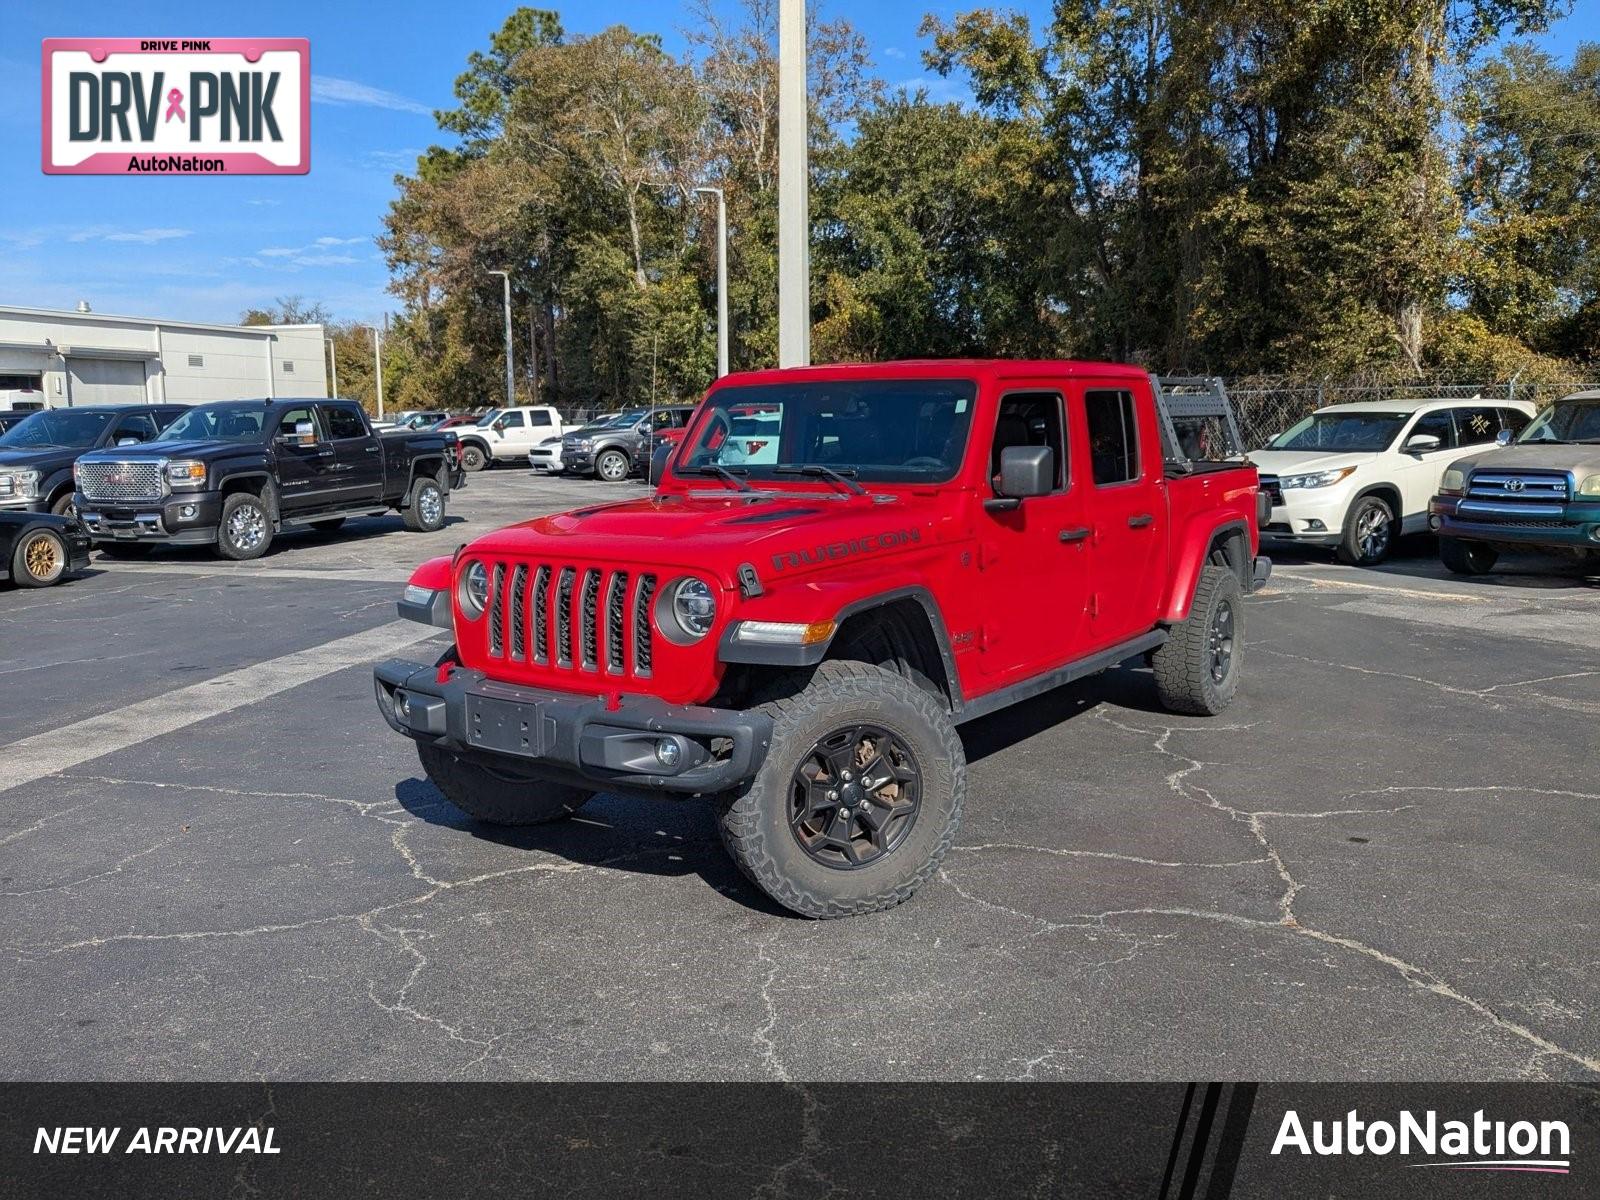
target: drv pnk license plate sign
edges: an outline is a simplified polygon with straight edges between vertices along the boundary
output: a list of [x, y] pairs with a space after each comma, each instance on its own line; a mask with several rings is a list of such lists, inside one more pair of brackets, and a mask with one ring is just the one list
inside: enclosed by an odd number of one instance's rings
[[310, 65], [307, 39], [89, 39], [45, 39], [42, 60], [42, 166], [45, 173], [158, 175], [301, 174], [309, 172]]

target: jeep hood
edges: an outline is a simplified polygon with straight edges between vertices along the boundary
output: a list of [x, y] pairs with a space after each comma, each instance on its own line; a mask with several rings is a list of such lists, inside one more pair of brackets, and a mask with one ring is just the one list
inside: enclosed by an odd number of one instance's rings
[[1248, 456], [1260, 472], [1277, 475], [1301, 474], [1339, 469], [1352, 466], [1363, 466], [1377, 458], [1377, 453], [1362, 451], [1355, 452], [1347, 451], [1331, 452], [1320, 450], [1306, 451], [1264, 450], [1253, 452]]
[[1571, 472], [1580, 484], [1588, 475], [1600, 474], [1600, 445], [1528, 443], [1501, 448], [1493, 447], [1454, 461], [1451, 465], [1457, 469], [1468, 470], [1479, 468], [1491, 470], [1521, 469]]
[[846, 559], [863, 559], [932, 542], [939, 527], [934, 514], [948, 512], [948, 504], [939, 507], [936, 495], [885, 494], [885, 499], [824, 493], [730, 493], [726, 497], [671, 493], [540, 517], [484, 535], [464, 551], [532, 560], [615, 562], [619, 565], [695, 568], [715, 572], [731, 587], [740, 564], [750, 563], [765, 581], [781, 571], [786, 579]]

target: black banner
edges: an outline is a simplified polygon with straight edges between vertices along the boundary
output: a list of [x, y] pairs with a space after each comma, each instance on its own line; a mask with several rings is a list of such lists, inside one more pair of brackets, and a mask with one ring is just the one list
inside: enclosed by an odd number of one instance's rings
[[264, 1084], [0, 1085], [0, 1174], [6, 1196], [473, 1196], [515, 1193], [583, 1197], [855, 1197], [1132, 1196], [1177, 1200], [1299, 1196], [1394, 1197], [1600, 1195], [1600, 1089], [1589, 1085], [982, 1085]]

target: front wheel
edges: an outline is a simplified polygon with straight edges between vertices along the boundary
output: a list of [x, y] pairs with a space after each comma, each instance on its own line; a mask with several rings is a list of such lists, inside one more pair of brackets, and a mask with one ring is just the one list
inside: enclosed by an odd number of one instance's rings
[[488, 461], [487, 457], [483, 449], [474, 444], [467, 444], [461, 448], [460, 455], [461, 464], [464, 470], [475, 473], [484, 469]]
[[447, 800], [473, 819], [488, 824], [507, 826], [523, 826], [549, 823], [572, 815], [593, 796], [594, 792], [565, 785], [498, 774], [477, 763], [465, 760], [435, 746], [417, 743], [420, 762], [428, 778]]
[[237, 561], [256, 559], [266, 552], [271, 543], [273, 535], [271, 520], [262, 498], [250, 493], [235, 493], [227, 498], [223, 505], [217, 537], [218, 551], [226, 558]]
[[1375, 495], [1360, 498], [1349, 512], [1337, 551], [1338, 560], [1351, 565], [1376, 566], [1388, 558], [1398, 532], [1395, 513], [1387, 502]]
[[403, 523], [408, 530], [419, 532], [433, 532], [443, 528], [445, 521], [445, 492], [433, 477], [418, 477], [414, 482], [408, 496], [406, 507], [402, 511]]
[[1464, 541], [1454, 538], [1440, 537], [1439, 542], [1439, 556], [1444, 566], [1454, 574], [1471, 576], [1484, 575], [1491, 571], [1500, 555], [1494, 547], [1483, 543]]
[[760, 707], [774, 722], [771, 746], [758, 774], [743, 788], [720, 799], [720, 829], [723, 842], [742, 872], [773, 900], [799, 914], [815, 918], [835, 918], [884, 910], [905, 901], [936, 872], [959, 827], [966, 784], [965, 752], [942, 699], [883, 667], [838, 659], [823, 663], [795, 690]]
[[11, 567], [11, 578], [20, 586], [37, 588], [50, 586], [59, 582], [65, 576], [68, 563], [68, 552], [63, 539], [51, 530], [38, 529], [30, 532], [21, 539], [15, 550]]
[[50, 510], [53, 515], [76, 518], [77, 513], [73, 493], [69, 491], [58, 498], [52, 505]]
[[1193, 715], [1215, 715], [1228, 707], [1237, 691], [1244, 640], [1243, 592], [1237, 576], [1226, 568], [1215, 565], [1204, 567], [1187, 618], [1172, 628], [1168, 639], [1150, 657], [1161, 702], [1172, 712]]
[[618, 450], [608, 450], [601, 453], [595, 461], [595, 470], [598, 477], [606, 482], [620, 482], [627, 478], [631, 469], [631, 464], [626, 454]]

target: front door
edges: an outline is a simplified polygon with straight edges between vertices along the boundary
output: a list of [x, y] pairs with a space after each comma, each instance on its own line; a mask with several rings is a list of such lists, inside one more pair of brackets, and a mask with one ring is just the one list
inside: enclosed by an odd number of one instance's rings
[[[984, 673], [996, 687], [1066, 664], [1081, 654], [1080, 640], [1089, 588], [1088, 530], [1084, 512], [1084, 485], [1072, 470], [1063, 393], [1056, 385], [1015, 383], [1000, 398], [989, 452], [989, 494], [979, 515], [978, 563], [982, 587], [979, 659]], [[1006, 446], [1046, 446], [1052, 451], [1056, 486], [1050, 494], [1015, 501], [999, 494], [1001, 455]]]
[[335, 452], [324, 435], [313, 406], [307, 405], [286, 410], [272, 435], [277, 466], [280, 510], [284, 516], [294, 516], [329, 505], [336, 488]]
[[321, 407], [328, 438], [334, 450], [337, 487], [331, 501], [340, 506], [352, 506], [381, 500], [384, 487], [384, 465], [380, 438], [370, 431], [356, 406], [350, 403], [324, 403]]
[[[1395, 471], [1403, 505], [1403, 512], [1395, 515], [1409, 533], [1425, 528], [1428, 503], [1437, 492], [1445, 468], [1461, 454], [1453, 415], [1450, 409], [1439, 409], [1419, 415], [1401, 437]], [[1415, 448], [1411, 440], [1421, 434], [1439, 438], [1439, 447], [1428, 450]], [[1488, 442], [1493, 441], [1493, 411], [1485, 409], [1482, 415], [1489, 433]]]
[[1080, 459], [1089, 483], [1086, 495], [1093, 577], [1084, 641], [1091, 650], [1103, 650], [1154, 628], [1159, 607], [1169, 541], [1161, 450], [1152, 403], [1139, 404], [1129, 385], [1121, 381], [1100, 385], [1088, 380], [1076, 388], [1081, 399], [1074, 407], [1074, 415], [1083, 421]]

